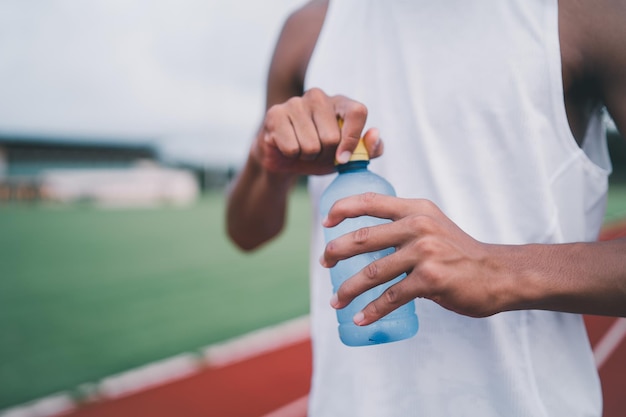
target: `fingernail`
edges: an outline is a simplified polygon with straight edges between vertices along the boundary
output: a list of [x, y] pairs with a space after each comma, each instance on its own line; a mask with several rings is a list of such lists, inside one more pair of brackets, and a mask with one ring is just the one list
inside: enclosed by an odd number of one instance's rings
[[321, 257], [320, 255], [319, 262], [322, 266], [326, 267], [326, 265], [325, 260], [323, 254]]
[[361, 310], [360, 312], [356, 313], [353, 318], [354, 323], [358, 325], [362, 325], [361, 324], [364, 320], [364, 314]]
[[374, 151], [378, 151], [381, 145], [382, 141], [380, 137], [376, 140], [376, 141], [374, 145]]
[[330, 304], [333, 308], [337, 308], [338, 302], [338, 297], [336, 293], [334, 293], [331, 298], [330, 300]]
[[337, 159], [340, 164], [347, 163], [349, 160], [351, 156], [351, 152], [347, 151], [343, 151], [339, 156], [338, 159]]

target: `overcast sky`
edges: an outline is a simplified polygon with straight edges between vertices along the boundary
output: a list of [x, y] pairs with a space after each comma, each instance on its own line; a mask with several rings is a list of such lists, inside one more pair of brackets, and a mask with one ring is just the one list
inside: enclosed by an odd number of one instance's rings
[[0, 133], [65, 135], [122, 139], [144, 138], [161, 140], [168, 154], [211, 161], [222, 160], [238, 162], [244, 157], [250, 138], [262, 115], [264, 86], [268, 63], [284, 18], [305, 0], [0, 0]]

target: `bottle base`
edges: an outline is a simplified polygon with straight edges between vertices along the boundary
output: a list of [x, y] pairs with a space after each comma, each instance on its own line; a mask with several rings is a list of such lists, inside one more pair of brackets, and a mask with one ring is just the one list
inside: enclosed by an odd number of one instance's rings
[[339, 335], [342, 342], [348, 346], [367, 346], [393, 342], [407, 339], [414, 336], [417, 333], [419, 325], [417, 316], [413, 316], [408, 319], [405, 317], [401, 319], [381, 319], [367, 326], [358, 326], [353, 323], [339, 324]]

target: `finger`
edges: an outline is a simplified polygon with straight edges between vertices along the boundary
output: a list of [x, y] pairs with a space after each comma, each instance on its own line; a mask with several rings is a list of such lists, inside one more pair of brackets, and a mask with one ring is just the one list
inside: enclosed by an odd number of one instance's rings
[[382, 295], [364, 307], [364, 309], [357, 313], [353, 318], [354, 323], [360, 326], [368, 325], [380, 319], [419, 296], [416, 288], [412, 288], [412, 282], [406, 277], [385, 290]]
[[296, 124], [296, 132], [301, 150], [301, 159], [307, 161], [315, 160], [324, 150], [325, 146], [333, 146], [333, 152], [340, 139], [340, 132], [336, 122], [336, 117], [334, 111], [334, 106], [329, 97], [320, 89], [316, 88], [312, 88], [304, 93], [302, 100], [297, 101], [298, 107], [295, 107], [297, 113], [303, 119]]
[[321, 151], [321, 145], [317, 130], [310, 114], [308, 113], [297, 113], [291, 116], [290, 119], [299, 148], [299, 157], [303, 160], [315, 160]]
[[367, 215], [380, 218], [389, 219], [394, 219], [399, 218], [399, 206], [404, 203], [396, 197], [370, 192], [347, 197], [336, 201], [331, 208], [322, 223], [324, 227], [331, 227], [335, 226], [347, 218], [352, 218]]
[[376, 128], [369, 128], [363, 136], [364, 142], [370, 158], [371, 159], [381, 156], [384, 150], [382, 139], [380, 137], [379, 130]]
[[337, 123], [337, 116], [335, 113], [335, 104], [321, 89], [313, 88], [304, 93], [311, 109], [311, 117], [317, 131], [318, 138], [321, 143], [322, 148], [329, 146], [337, 146], [340, 140], [340, 128]]
[[324, 227], [333, 227], [347, 218], [353, 218], [366, 215], [379, 218], [388, 219], [395, 221], [402, 220], [406, 223], [405, 227], [409, 227], [419, 230], [422, 228], [422, 223], [426, 223], [426, 225], [434, 219], [439, 218], [442, 214], [438, 207], [431, 201], [424, 199], [409, 199], [369, 192], [343, 198], [334, 203], [325, 219], [321, 222]]
[[264, 132], [263, 139], [266, 146], [272, 147], [278, 149], [281, 154], [289, 158], [296, 158], [300, 152], [300, 148], [289, 114], [285, 111], [283, 106], [273, 106], [267, 111], [264, 126]]
[[343, 308], [352, 302], [356, 297], [377, 286], [392, 280], [401, 275], [411, 267], [411, 263], [409, 259], [405, 259], [396, 252], [376, 260], [369, 264], [356, 274], [344, 282], [339, 288], [331, 301], [331, 305], [335, 308]]
[[318, 140], [321, 144], [322, 151], [330, 148], [334, 151], [340, 142], [341, 134], [340, 126], [338, 124], [336, 116], [333, 109], [327, 106], [322, 106], [319, 108], [315, 108], [312, 117], [317, 133]]
[[345, 234], [327, 243], [319, 263], [328, 268], [335, 266], [338, 261], [347, 259], [358, 254], [372, 252], [392, 247], [398, 247], [407, 241], [412, 238], [411, 230], [407, 228], [400, 222], [391, 222], [375, 226], [365, 227]]
[[335, 96], [333, 99], [335, 103], [335, 109], [336, 115], [340, 117], [343, 121], [343, 125], [341, 128], [341, 138], [335, 156], [338, 163], [346, 163], [359, 142], [367, 117], [367, 107], [361, 103], [348, 99], [342, 96]]

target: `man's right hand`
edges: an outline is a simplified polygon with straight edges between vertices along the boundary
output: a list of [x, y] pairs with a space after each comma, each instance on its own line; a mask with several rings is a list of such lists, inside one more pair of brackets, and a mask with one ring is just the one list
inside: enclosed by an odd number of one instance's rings
[[[268, 109], [263, 124], [251, 151], [251, 155], [267, 172], [307, 175], [323, 175], [334, 171], [335, 160], [341, 163], [347, 162], [361, 136], [367, 117], [367, 109], [365, 105], [340, 95], [330, 97], [320, 89], [314, 88], [307, 91], [300, 97], [293, 97], [281, 104], [274, 105]], [[380, 156], [384, 150], [377, 128], [370, 128], [364, 135], [365, 144], [371, 159]], [[339, 119], [344, 120], [340, 127]]]

